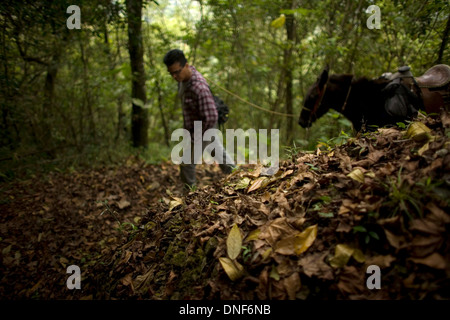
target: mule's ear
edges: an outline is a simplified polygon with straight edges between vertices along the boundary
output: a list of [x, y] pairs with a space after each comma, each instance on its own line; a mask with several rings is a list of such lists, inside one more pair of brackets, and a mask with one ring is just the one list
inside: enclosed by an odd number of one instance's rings
[[318, 79], [318, 83], [320, 89], [321, 88], [327, 83], [328, 79], [329, 66], [327, 65], [324, 69], [320, 75]]

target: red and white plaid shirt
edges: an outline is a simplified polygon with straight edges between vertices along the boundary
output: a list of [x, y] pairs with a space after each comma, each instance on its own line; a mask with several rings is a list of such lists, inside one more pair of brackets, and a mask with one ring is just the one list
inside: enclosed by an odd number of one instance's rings
[[190, 132], [193, 138], [194, 126], [194, 121], [202, 121], [202, 133], [208, 129], [215, 127], [218, 120], [218, 112], [216, 108], [213, 96], [205, 79], [193, 66], [189, 66], [192, 72], [191, 78], [185, 83], [180, 83], [179, 92], [182, 103], [184, 122], [184, 128]]

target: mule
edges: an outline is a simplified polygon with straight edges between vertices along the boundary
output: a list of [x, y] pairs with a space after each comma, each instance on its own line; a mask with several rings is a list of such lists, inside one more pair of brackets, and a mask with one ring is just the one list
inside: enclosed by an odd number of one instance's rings
[[[385, 87], [396, 77], [402, 77], [397, 74], [393, 76], [386, 77], [370, 80], [365, 77], [355, 78], [355, 76], [350, 74], [337, 74], [329, 75], [328, 66], [322, 72], [315, 83], [308, 90], [298, 122], [303, 128], [307, 128], [331, 109], [333, 109], [340, 113], [350, 120], [355, 130], [358, 131], [369, 129], [373, 126], [378, 127], [397, 124], [396, 123], [407, 119], [404, 117], [393, 116], [386, 111], [385, 106], [385, 96], [382, 92]], [[450, 80], [449, 68], [446, 66], [449, 70], [440, 68], [440, 71], [444, 70], [446, 75], [439, 78], [440, 92], [448, 92]], [[424, 83], [430, 84], [429, 77], [422, 76], [416, 78], [424, 98], [427, 97], [425, 90]], [[436, 102], [432, 103], [428, 103], [429, 99], [424, 99], [425, 105], [425, 111], [430, 112], [431, 111], [435, 112], [437, 108]], [[448, 103], [448, 95], [440, 95], [447, 98], [443, 99], [441, 104]], [[423, 75], [435, 73], [435, 69], [432, 68]], [[432, 86], [436, 87], [436, 83]]]

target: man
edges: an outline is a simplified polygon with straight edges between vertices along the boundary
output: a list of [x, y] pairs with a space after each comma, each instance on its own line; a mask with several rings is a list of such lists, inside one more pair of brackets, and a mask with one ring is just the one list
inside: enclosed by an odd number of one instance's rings
[[[210, 142], [204, 142], [203, 139], [196, 141], [194, 135], [194, 121], [201, 121], [202, 127], [202, 135], [207, 129], [217, 128], [218, 113], [215, 104], [214, 99], [207, 83], [203, 76], [192, 66], [188, 64], [183, 51], [176, 49], [167, 52], [164, 58], [164, 62], [170, 75], [178, 82], [178, 93], [181, 99], [183, 112], [184, 124], [184, 128], [190, 132], [192, 141], [191, 146], [191, 160], [189, 164], [182, 163], [180, 166], [180, 178], [187, 187], [191, 189], [196, 185], [196, 168], [194, 156], [194, 145], [201, 146], [202, 153]], [[233, 161], [228, 154], [220, 141], [214, 141], [216, 146], [214, 157], [225, 174], [230, 174], [235, 166]]]

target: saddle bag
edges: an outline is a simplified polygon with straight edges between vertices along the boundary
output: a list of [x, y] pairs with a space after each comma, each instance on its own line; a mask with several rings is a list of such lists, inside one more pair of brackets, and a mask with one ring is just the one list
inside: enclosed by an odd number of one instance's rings
[[387, 84], [385, 88], [382, 91], [383, 96], [385, 103], [384, 107], [388, 115], [394, 118], [399, 121], [409, 119], [417, 115], [419, 109], [423, 109], [423, 103], [421, 97], [412, 92], [402, 81], [402, 78], [396, 78]]
[[214, 99], [215, 105], [218, 112], [218, 125], [220, 126], [224, 124], [224, 123], [228, 121], [229, 112], [229, 108], [227, 104], [220, 98], [213, 93], [210, 87], [209, 88], [209, 89]]
[[217, 96], [213, 95], [213, 96], [218, 113], [218, 124], [221, 125], [227, 122], [229, 113], [229, 108], [222, 99]]

